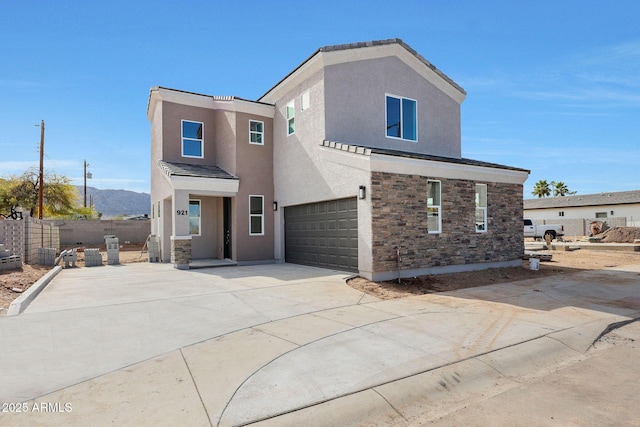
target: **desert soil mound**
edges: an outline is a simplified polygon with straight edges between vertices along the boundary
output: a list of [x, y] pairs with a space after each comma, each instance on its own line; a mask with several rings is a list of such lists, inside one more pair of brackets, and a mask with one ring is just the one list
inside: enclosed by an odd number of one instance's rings
[[612, 243], [634, 243], [634, 240], [640, 239], [640, 227], [613, 227], [597, 235], [597, 237], [601, 237], [601, 242]]

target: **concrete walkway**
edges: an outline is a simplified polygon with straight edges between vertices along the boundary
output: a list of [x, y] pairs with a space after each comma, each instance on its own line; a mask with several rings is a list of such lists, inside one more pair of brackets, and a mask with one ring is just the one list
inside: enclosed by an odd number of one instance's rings
[[0, 414], [14, 425], [202, 425], [206, 426], [263, 425], [356, 425], [365, 419], [397, 425], [418, 416], [438, 417], [446, 414], [445, 408], [470, 401], [479, 395], [498, 394], [527, 380], [587, 358], [590, 345], [609, 324], [640, 316], [640, 266], [575, 274], [381, 302], [344, 284], [345, 273], [286, 264], [182, 271], [165, 264], [140, 264], [63, 270], [21, 316], [0, 318], [0, 402], [22, 403], [28, 414]]

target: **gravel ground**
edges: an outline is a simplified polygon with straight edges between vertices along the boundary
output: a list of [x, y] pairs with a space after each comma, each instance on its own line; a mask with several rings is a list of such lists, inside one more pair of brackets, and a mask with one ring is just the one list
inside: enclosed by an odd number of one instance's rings
[[540, 262], [540, 267], [537, 271], [529, 269], [529, 261], [523, 261], [520, 267], [492, 269], [471, 272], [421, 276], [413, 278], [403, 278], [399, 285], [397, 280], [377, 283], [358, 277], [350, 280], [348, 284], [354, 288], [379, 298], [384, 299], [399, 298], [408, 296], [428, 293], [443, 292], [464, 288], [516, 281], [570, 273], [585, 270], [592, 270], [632, 264], [640, 264], [640, 252], [624, 252], [588, 250], [584, 249], [572, 251], [539, 251], [540, 254], [552, 254], [552, 261]]

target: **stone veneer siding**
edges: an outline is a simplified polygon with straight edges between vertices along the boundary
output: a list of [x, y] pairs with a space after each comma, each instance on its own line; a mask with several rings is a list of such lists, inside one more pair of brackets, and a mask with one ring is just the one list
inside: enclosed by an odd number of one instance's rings
[[191, 249], [192, 243], [191, 239], [177, 239], [171, 238], [171, 261], [174, 265], [175, 268], [182, 269], [188, 269], [191, 258]]
[[[402, 259], [401, 269], [417, 269], [458, 265], [511, 261], [521, 258], [524, 251], [522, 219], [523, 209], [523, 185], [451, 179], [413, 175], [406, 175], [378, 172], [371, 173], [372, 242], [373, 272], [397, 271], [395, 247], [399, 246]], [[440, 234], [428, 234], [427, 217], [427, 183], [429, 179], [441, 181], [441, 201], [442, 229]], [[475, 183], [487, 184], [487, 233], [475, 232]]]

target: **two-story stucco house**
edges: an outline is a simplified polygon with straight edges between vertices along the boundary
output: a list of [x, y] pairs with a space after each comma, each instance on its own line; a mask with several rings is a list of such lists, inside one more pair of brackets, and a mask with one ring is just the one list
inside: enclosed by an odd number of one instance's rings
[[159, 87], [151, 88], [148, 111], [151, 128], [152, 190], [152, 232], [159, 237], [162, 260], [186, 269], [191, 261], [202, 258], [230, 259], [240, 263], [291, 262], [356, 272], [375, 281], [402, 276], [519, 265], [523, 249], [522, 210], [523, 186], [528, 170], [461, 158], [460, 109], [466, 91], [399, 39], [322, 47], [257, 100], [202, 95]]

